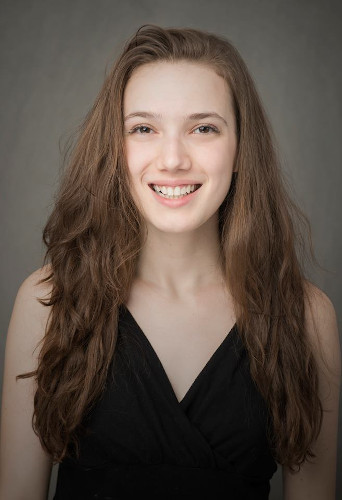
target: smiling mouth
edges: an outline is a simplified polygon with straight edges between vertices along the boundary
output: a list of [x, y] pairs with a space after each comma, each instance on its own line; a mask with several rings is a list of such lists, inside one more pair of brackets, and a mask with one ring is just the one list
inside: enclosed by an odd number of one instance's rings
[[182, 185], [173, 187], [167, 186], [162, 186], [151, 184], [149, 184], [149, 187], [160, 196], [165, 198], [172, 199], [179, 199], [188, 195], [192, 193], [200, 188], [202, 184]]

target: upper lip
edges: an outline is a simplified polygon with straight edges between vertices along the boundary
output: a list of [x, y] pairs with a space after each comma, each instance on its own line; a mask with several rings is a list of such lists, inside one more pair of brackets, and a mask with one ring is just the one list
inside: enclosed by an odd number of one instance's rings
[[165, 180], [158, 180], [147, 183], [150, 185], [153, 185], [174, 187], [179, 186], [196, 185], [203, 184], [196, 180], [190, 179], [179, 179], [175, 180], [169, 179], [168, 180], [164, 179]]

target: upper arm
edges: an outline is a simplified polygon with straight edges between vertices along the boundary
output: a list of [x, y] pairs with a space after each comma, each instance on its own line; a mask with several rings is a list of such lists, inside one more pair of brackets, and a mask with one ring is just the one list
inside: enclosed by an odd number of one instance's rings
[[42, 448], [38, 437], [32, 429], [33, 401], [35, 390], [35, 384], [34, 377], [16, 380], [16, 376], [23, 373], [34, 371], [37, 367], [39, 350], [37, 346], [44, 335], [50, 308], [39, 303], [36, 297], [45, 298], [48, 291], [48, 285], [44, 284], [37, 286], [37, 280], [43, 276], [44, 267], [29, 275], [21, 285], [16, 296], [7, 334], [5, 354], [4, 374], [2, 392], [0, 440], [0, 498], [15, 500], [42, 500], [47, 498], [52, 462]]
[[333, 305], [328, 297], [317, 288], [310, 286], [306, 306], [306, 322], [309, 339], [313, 348], [319, 371], [319, 393], [323, 409], [323, 418], [321, 430], [317, 440], [312, 447], [316, 457], [313, 464], [306, 462], [297, 473], [291, 473], [287, 467], [283, 467], [283, 488], [285, 500], [335, 500], [336, 469], [337, 455], [338, 413], [341, 376], [341, 353], [336, 315]]

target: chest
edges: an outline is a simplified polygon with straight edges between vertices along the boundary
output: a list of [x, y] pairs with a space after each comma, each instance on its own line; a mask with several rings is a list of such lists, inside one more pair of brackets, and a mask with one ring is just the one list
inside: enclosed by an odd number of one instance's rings
[[132, 290], [130, 297], [126, 305], [137, 324], [151, 345], [162, 365], [179, 402], [183, 398], [199, 374], [222, 343], [233, 327], [235, 320], [232, 302], [228, 295], [218, 287], [214, 287], [198, 294], [190, 299], [182, 301], [161, 296], [158, 297], [137, 284]]

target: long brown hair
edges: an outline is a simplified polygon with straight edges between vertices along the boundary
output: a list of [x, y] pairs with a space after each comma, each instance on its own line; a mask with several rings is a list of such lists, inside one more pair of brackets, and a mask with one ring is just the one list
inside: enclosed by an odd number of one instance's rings
[[33, 426], [44, 448], [57, 463], [67, 455], [69, 443], [77, 446], [82, 420], [103, 391], [116, 344], [119, 306], [127, 301], [134, 276], [137, 260], [146, 234], [143, 220], [131, 196], [124, 152], [122, 107], [125, 87], [135, 68], [150, 62], [187, 60], [208, 65], [227, 81], [233, 97], [238, 132], [237, 172], [228, 195], [218, 211], [223, 270], [235, 303], [238, 328], [249, 355], [251, 375], [265, 400], [272, 416], [269, 439], [276, 461], [294, 469], [314, 455], [311, 446], [319, 432], [322, 419], [322, 407], [318, 394], [318, 371], [306, 332], [304, 316], [305, 282], [298, 252], [300, 240], [296, 222], [303, 220], [301, 213], [288, 196], [281, 176], [270, 127], [252, 79], [241, 56], [231, 43], [223, 37], [195, 29], [163, 28], [153, 25], [145, 25], [129, 40], [106, 79], [93, 107], [87, 115], [69, 159], [56, 198], [54, 208], [43, 230], [43, 240], [47, 248], [43, 264], [49, 264], [47, 276], [41, 280], [51, 284], [51, 295], [42, 304], [52, 306], [40, 352], [38, 370], [18, 377], [36, 376], [37, 386], [34, 401]]

